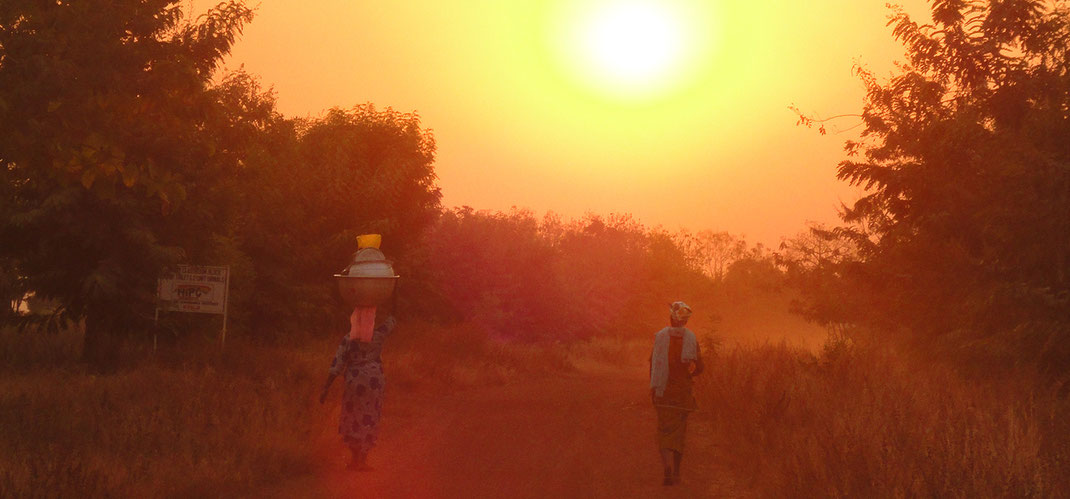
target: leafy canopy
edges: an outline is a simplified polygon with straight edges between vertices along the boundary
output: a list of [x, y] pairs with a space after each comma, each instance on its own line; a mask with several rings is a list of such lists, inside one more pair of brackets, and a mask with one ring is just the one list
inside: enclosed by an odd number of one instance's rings
[[849, 159], [839, 164], [838, 178], [866, 188], [868, 193], [844, 211], [844, 220], [852, 224], [838, 233], [852, 239], [866, 265], [856, 282], [874, 297], [866, 322], [914, 332], [930, 343], [986, 357], [1010, 357], [1064, 370], [1070, 357], [1070, 164], [1070, 12], [1064, 3], [1029, 0], [934, 0], [931, 24], [919, 24], [900, 9], [892, 10], [893, 36], [905, 44], [908, 58], [886, 82], [862, 67], [858, 72], [867, 89], [861, 140], [846, 143]]

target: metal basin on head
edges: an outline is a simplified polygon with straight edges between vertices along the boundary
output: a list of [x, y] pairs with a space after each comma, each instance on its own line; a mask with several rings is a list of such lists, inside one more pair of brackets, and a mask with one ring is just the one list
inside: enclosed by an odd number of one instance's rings
[[398, 277], [394, 272], [391, 261], [386, 259], [384, 254], [379, 249], [370, 247], [358, 250], [354, 255], [352, 264], [342, 273], [334, 275], [339, 291], [344, 302], [351, 307], [368, 307], [381, 305], [389, 299], [394, 291]]

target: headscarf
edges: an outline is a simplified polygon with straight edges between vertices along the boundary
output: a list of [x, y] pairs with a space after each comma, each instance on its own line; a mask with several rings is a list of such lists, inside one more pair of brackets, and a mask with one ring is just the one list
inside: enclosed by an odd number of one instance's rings
[[682, 322], [686, 322], [692, 314], [692, 309], [685, 303], [681, 301], [675, 301], [670, 306], [670, 313], [673, 321]]

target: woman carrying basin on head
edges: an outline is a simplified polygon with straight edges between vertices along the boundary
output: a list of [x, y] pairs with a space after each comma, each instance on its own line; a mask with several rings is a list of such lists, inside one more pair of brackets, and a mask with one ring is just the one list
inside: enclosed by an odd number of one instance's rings
[[[365, 236], [358, 237], [358, 251], [354, 256], [354, 264], [343, 274], [336, 275], [344, 299], [354, 307], [350, 319], [350, 331], [343, 337], [332, 361], [327, 380], [320, 396], [320, 402], [325, 403], [329, 388], [336, 377], [343, 373], [345, 381], [339, 431], [352, 456], [348, 469], [356, 471], [371, 471], [366, 461], [368, 453], [376, 443], [382, 407], [385, 381], [381, 357], [383, 342], [395, 329], [397, 322], [395, 318], [397, 295], [393, 288], [394, 273], [391, 265], [378, 249], [378, 237]], [[376, 307], [370, 303], [381, 303], [384, 293], [390, 293], [391, 313], [379, 326], [375, 327]], [[364, 287], [376, 279], [389, 279], [387, 287], [376, 284]]]
[[652, 401], [657, 412], [657, 428], [656, 439], [664, 471], [664, 485], [678, 484], [688, 415], [697, 408], [692, 392], [692, 378], [700, 374], [704, 368], [695, 334], [685, 326], [692, 312], [689, 306], [678, 300], [670, 305], [670, 326], [662, 329], [655, 334], [654, 344], [650, 360], [650, 385]]

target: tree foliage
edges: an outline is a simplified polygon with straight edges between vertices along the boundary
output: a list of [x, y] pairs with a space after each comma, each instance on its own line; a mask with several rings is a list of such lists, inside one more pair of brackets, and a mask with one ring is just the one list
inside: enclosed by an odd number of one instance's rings
[[908, 58], [886, 82], [864, 69], [857, 71], [868, 90], [862, 115], [864, 129], [861, 140], [846, 143], [849, 159], [839, 165], [838, 178], [867, 189], [867, 194], [845, 210], [846, 227], [838, 233], [856, 245], [864, 263], [856, 291], [875, 297], [860, 321], [886, 329], [909, 331], [924, 345], [970, 354], [970, 358], [1003, 358], [1040, 365], [1052, 372], [1065, 372], [1070, 362], [1070, 148], [1070, 13], [1065, 4], [1028, 0], [939, 0], [932, 3], [932, 24], [920, 24], [899, 9], [892, 12], [893, 35], [905, 45]]
[[691, 258], [690, 264], [716, 280], [723, 280], [732, 264], [746, 257], [748, 252], [746, 242], [741, 238], [737, 238], [726, 232], [716, 232], [709, 230], [694, 233], [683, 231], [677, 234], [676, 242]]
[[[485, 212], [465, 207], [446, 211], [428, 234], [426, 268], [433, 270], [425, 288], [439, 290], [437, 298], [423, 301], [448, 310], [440, 316], [475, 325], [494, 337], [525, 340], [567, 340], [603, 335], [643, 338], [667, 324], [668, 303], [684, 299], [702, 316], [694, 322], [708, 334], [717, 324], [716, 317], [728, 307], [740, 308], [740, 294], [758, 288], [763, 279], [773, 278], [780, 285], [781, 275], [761, 250], [748, 250], [730, 265], [720, 280], [706, 274], [702, 258], [708, 251], [698, 244], [684, 245], [691, 233], [670, 234], [662, 229], [646, 227], [627, 215], [593, 216], [567, 221], [551, 213], [540, 219], [529, 211]], [[727, 246], [746, 246], [739, 239]]]
[[109, 338], [148, 331], [156, 279], [166, 264], [183, 263], [230, 265], [232, 327], [280, 332], [317, 326], [335, 305], [330, 276], [344, 265], [355, 248], [354, 235], [369, 231], [384, 233], [391, 255], [403, 258], [438, 213], [439, 194], [433, 170], [434, 140], [415, 115], [363, 106], [331, 110], [323, 118], [289, 119], [276, 112], [274, 95], [244, 71], [219, 75], [218, 66], [254, 13], [239, 1], [224, 2], [191, 20], [176, 0], [47, 2], [14, 0], [0, 4], [0, 253], [0, 297], [8, 301], [29, 292], [58, 303], [57, 315], [64, 320], [86, 319], [86, 359], [110, 365]]
[[194, 217], [205, 212], [183, 211], [179, 207], [211, 202], [212, 191], [201, 188], [239, 166], [220, 152], [210, 79], [219, 62], [253, 12], [239, 3], [223, 3], [193, 22], [186, 19], [174, 1], [124, 2], [101, 1], [47, 2], [13, 0], [0, 7], [0, 173], [9, 190], [0, 232], [4, 238], [3, 253], [16, 259], [24, 288], [62, 303], [61, 312], [72, 318], [86, 317], [88, 356], [106, 355], [99, 332], [128, 330], [144, 315], [158, 267], [178, 259], [189, 242], [182, 239], [182, 231], [211, 222]]
[[[365, 104], [348, 110], [332, 109], [323, 117], [295, 120], [266, 118], [271, 124], [260, 138], [255, 153], [245, 154], [252, 167], [245, 186], [238, 190], [244, 207], [234, 231], [239, 249], [252, 260], [255, 268], [255, 292], [248, 307], [256, 312], [249, 326], [262, 331], [321, 326], [343, 310], [335, 298], [331, 276], [349, 263], [357, 235], [370, 232], [384, 235], [384, 251], [397, 262], [396, 271], [419, 283], [421, 267], [414, 264], [426, 229], [438, 216], [440, 195], [433, 167], [435, 144], [431, 132], [421, 127], [418, 116]], [[254, 86], [249, 98], [261, 94]]]

